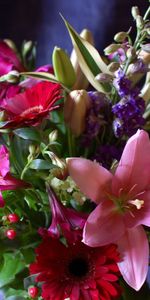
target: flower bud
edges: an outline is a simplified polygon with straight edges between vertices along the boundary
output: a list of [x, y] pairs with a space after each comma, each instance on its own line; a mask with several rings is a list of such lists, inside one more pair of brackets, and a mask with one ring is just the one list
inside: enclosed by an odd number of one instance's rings
[[49, 143], [52, 143], [56, 141], [58, 136], [58, 131], [57, 130], [53, 130], [49, 135]]
[[54, 70], [55, 75], [57, 80], [61, 82], [64, 85], [69, 88], [72, 88], [73, 84], [74, 85], [76, 78], [75, 72], [71, 62], [68, 55], [67, 54], [63, 49], [56, 47], [55, 46], [52, 56], [52, 58]]
[[140, 15], [140, 12], [138, 7], [137, 6], [133, 6], [135, 7], [132, 7], [131, 12], [132, 15], [135, 20], [136, 20], [137, 16]]
[[128, 59], [133, 60], [136, 58], [136, 50], [132, 47], [131, 47], [127, 50], [126, 54], [128, 58]]
[[113, 62], [108, 65], [108, 69], [109, 71], [114, 73], [116, 71], [119, 69], [120, 65], [118, 62]]
[[[86, 77], [83, 73], [79, 65], [77, 56], [75, 50], [73, 49], [71, 54], [70, 59], [74, 68], [76, 75], [76, 81], [73, 87], [73, 89], [87, 89], [89, 83]], [[80, 35], [83, 39], [87, 41], [92, 45], [94, 45], [94, 41], [92, 33], [88, 30], [87, 29], [83, 29]]]
[[143, 48], [142, 46], [143, 51], [142, 49], [139, 54], [138, 57], [138, 58], [142, 59], [142, 60], [145, 64], [149, 64], [150, 62], [150, 52], [146, 51], [147, 50], [148, 50], [148, 48], [149, 47], [145, 45], [147, 48], [146, 50], [145, 51], [145, 47], [144, 50]]
[[32, 50], [33, 46], [33, 42], [31, 41], [26, 41], [25, 43], [24, 41], [22, 53], [24, 57], [25, 56]]
[[122, 43], [120, 42], [125, 42], [123, 41], [127, 38], [128, 34], [125, 32], [121, 32], [117, 33], [114, 37], [114, 40], [117, 42]]
[[101, 83], [102, 82], [111, 82], [113, 78], [113, 76], [109, 74], [103, 73], [98, 74], [95, 78], [95, 79]]
[[143, 29], [143, 28], [145, 24], [143, 19], [142, 16], [138, 15], [136, 18], [136, 22], [137, 28], [142, 29]]
[[121, 48], [121, 44], [116, 44], [114, 43], [110, 45], [105, 48], [104, 51], [105, 55], [109, 55], [115, 52], [120, 48]]
[[16, 52], [17, 52], [17, 49], [15, 43], [10, 39], [4, 39], [4, 42], [12, 49]]
[[86, 113], [90, 106], [90, 99], [88, 93], [84, 90], [75, 90], [71, 92], [70, 92], [64, 105], [64, 117], [65, 121], [72, 131], [75, 136], [79, 136], [84, 131], [85, 127], [85, 121]]

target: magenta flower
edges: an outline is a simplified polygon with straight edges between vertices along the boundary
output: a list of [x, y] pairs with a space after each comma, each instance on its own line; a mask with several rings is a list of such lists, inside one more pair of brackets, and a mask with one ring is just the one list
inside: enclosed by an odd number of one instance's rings
[[15, 52], [15, 51], [12, 50], [4, 41], [0, 41], [0, 76], [4, 75], [8, 73], [13, 70], [24, 71], [24, 68]]
[[142, 130], [138, 130], [136, 134], [129, 139], [125, 147], [119, 164], [114, 175], [95, 162], [90, 161], [82, 158], [74, 158], [68, 159], [68, 167], [71, 176], [82, 191], [91, 199], [98, 204], [94, 211], [90, 214], [84, 227], [83, 242], [88, 245], [93, 247], [106, 245], [112, 243], [116, 243], [120, 252], [122, 260], [118, 264], [120, 270], [127, 283], [136, 290], [139, 290], [144, 282], [148, 271], [148, 262], [149, 252], [148, 241], [142, 225], [150, 226], [150, 141], [147, 133]]
[[[81, 239], [82, 235], [82, 231], [85, 224], [86, 218], [87, 220], [87, 215], [78, 212], [70, 208], [65, 207], [57, 198], [57, 197], [53, 190], [48, 185], [47, 189], [52, 215], [52, 222], [50, 226], [47, 231], [48, 231], [48, 235], [54, 238], [58, 238], [62, 235], [61, 234], [65, 237], [67, 241], [71, 243], [77, 241], [79, 237]], [[40, 232], [42, 234], [41, 229]]]
[[6, 147], [2, 145], [0, 148], [0, 207], [3, 207], [5, 204], [2, 196], [1, 191], [8, 190], [14, 190], [14, 189], [23, 187], [27, 187], [27, 184], [21, 180], [15, 178], [10, 175], [10, 168], [9, 159], [9, 155], [8, 151]]

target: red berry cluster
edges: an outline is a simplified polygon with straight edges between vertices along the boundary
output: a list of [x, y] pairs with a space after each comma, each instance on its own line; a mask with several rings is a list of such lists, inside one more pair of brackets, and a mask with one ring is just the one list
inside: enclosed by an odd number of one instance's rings
[[[18, 223], [20, 219], [18, 215], [16, 213], [12, 213], [8, 215], [3, 217], [3, 220], [7, 226], [10, 224]], [[5, 233], [8, 239], [12, 240], [15, 239], [15, 238], [17, 234], [15, 229], [11, 228], [7, 229]]]

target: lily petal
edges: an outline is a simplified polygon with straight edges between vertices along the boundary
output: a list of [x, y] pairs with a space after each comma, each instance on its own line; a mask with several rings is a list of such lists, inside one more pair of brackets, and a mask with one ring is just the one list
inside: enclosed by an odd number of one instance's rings
[[97, 163], [83, 158], [69, 158], [68, 157], [67, 162], [69, 173], [70, 175], [85, 195], [97, 203], [99, 203], [101, 200], [106, 198], [105, 191], [109, 192], [110, 186], [113, 176], [110, 172], [101, 166]]
[[7, 173], [8, 173], [10, 168], [9, 163], [9, 156], [7, 148], [3, 145], [0, 148], [0, 175], [3, 177], [5, 177]]
[[131, 137], [128, 141], [125, 147], [118, 167], [114, 176], [118, 178], [120, 182], [122, 187], [128, 187], [126, 188], [132, 187], [131, 188], [136, 185], [136, 192], [145, 190], [148, 185], [150, 185], [150, 142], [148, 134], [144, 131], [142, 130], [138, 130], [136, 134]]
[[131, 287], [137, 291], [141, 288], [146, 279], [148, 269], [149, 247], [147, 238], [144, 230], [142, 226], [138, 226], [138, 227], [127, 230], [124, 235], [118, 242], [118, 246], [119, 246], [118, 250], [122, 256], [122, 260], [118, 263], [118, 266], [122, 275], [124, 279]]
[[128, 228], [135, 227], [142, 224], [142, 225], [149, 226], [150, 226], [150, 191], [146, 191], [141, 197], [144, 202], [143, 207], [139, 208], [141, 209], [137, 209], [135, 208], [132, 212], [132, 214], [129, 212], [128, 211], [124, 218], [125, 222], [125, 223]]
[[4, 207], [5, 205], [5, 204], [1, 191], [0, 193], [0, 208]]
[[110, 201], [105, 201], [101, 203], [100, 203], [96, 208], [90, 215], [88, 218], [84, 228], [83, 235], [83, 242], [89, 246], [94, 247], [106, 245], [117, 241], [124, 233], [125, 229], [124, 224], [122, 218], [122, 216], [118, 214], [114, 211], [114, 206], [112, 202]]

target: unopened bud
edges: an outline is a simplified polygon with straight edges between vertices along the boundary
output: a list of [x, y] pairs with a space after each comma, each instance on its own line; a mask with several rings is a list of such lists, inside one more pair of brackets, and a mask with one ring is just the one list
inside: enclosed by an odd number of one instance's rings
[[143, 45], [142, 47], [143, 51], [142, 49], [140, 52], [138, 57], [141, 59], [142, 59], [142, 61], [146, 64], [150, 64], [150, 51], [149, 53], [150, 48], [149, 47], [145, 45], [147, 47], [145, 51], [145, 48], [143, 49]]
[[94, 78], [98, 81], [101, 82], [111, 82], [113, 80], [113, 76], [109, 74], [103, 73], [101, 73], [99, 74]]
[[70, 88], [74, 85], [76, 78], [75, 72], [69, 57], [66, 52], [62, 49], [57, 47], [55, 47], [52, 56], [52, 58], [54, 70], [55, 75], [57, 80], [59, 81], [67, 87]]
[[116, 71], [119, 69], [120, 65], [118, 62], [113, 62], [108, 65], [108, 69], [109, 71], [114, 73]]
[[135, 20], [136, 20], [137, 16], [140, 15], [140, 12], [138, 7], [137, 6], [133, 6], [135, 7], [132, 7], [131, 12], [132, 15]]
[[142, 29], [143, 29], [145, 24], [143, 19], [142, 16], [138, 15], [136, 18], [136, 22], [137, 28]]
[[85, 119], [88, 108], [89, 110], [90, 104], [90, 99], [88, 93], [84, 90], [75, 90], [71, 92], [70, 93], [67, 98], [64, 105], [64, 117], [65, 121], [70, 128], [74, 134], [75, 136], [79, 136], [84, 131], [85, 127]]
[[17, 52], [17, 49], [15, 43], [10, 39], [4, 39], [4, 42], [12, 49], [16, 52]]
[[6, 76], [5, 74], [6, 78], [6, 81], [10, 83], [18, 83], [19, 82], [19, 78], [20, 76], [19, 72], [15, 71], [17, 70], [14, 70], [10, 71]]
[[121, 44], [116, 44], [114, 43], [110, 45], [104, 49], [104, 51], [105, 55], [109, 55], [115, 52], [120, 48], [121, 48]]
[[131, 47], [127, 50], [126, 54], [128, 58], [128, 59], [132, 60], [136, 58], [136, 50], [132, 47]]
[[125, 32], [121, 32], [117, 33], [114, 37], [114, 40], [117, 42], [122, 43], [120, 42], [125, 42], [123, 41], [127, 38], [128, 34]]
[[[79, 65], [77, 56], [75, 50], [76, 49], [73, 49], [71, 54], [70, 59], [74, 68], [76, 75], [76, 79], [75, 83], [73, 87], [74, 90], [79, 89], [87, 89], [89, 83], [86, 77], [83, 73]], [[92, 45], [94, 45], [94, 41], [92, 33], [89, 30], [85, 29], [84, 28], [80, 34], [81, 37]]]
[[61, 180], [65, 180], [67, 178], [68, 174], [68, 172], [67, 167], [63, 169], [58, 167], [59, 168], [55, 168], [51, 170], [51, 175], [52, 173], [53, 177], [55, 177]]
[[28, 42], [24, 42], [23, 47], [23, 51], [22, 49], [23, 56], [25, 56], [32, 50], [33, 46], [33, 42], [31, 41], [26, 41]]
[[34, 156], [39, 153], [39, 146], [38, 145], [30, 144], [29, 146], [29, 150], [30, 156]]
[[58, 136], [58, 131], [57, 130], [53, 130], [49, 135], [49, 143], [52, 143], [56, 141]]

